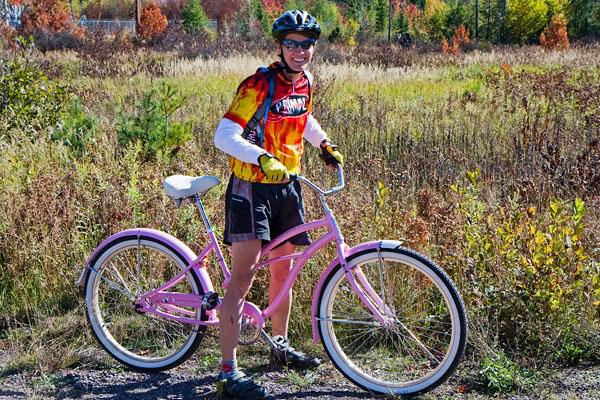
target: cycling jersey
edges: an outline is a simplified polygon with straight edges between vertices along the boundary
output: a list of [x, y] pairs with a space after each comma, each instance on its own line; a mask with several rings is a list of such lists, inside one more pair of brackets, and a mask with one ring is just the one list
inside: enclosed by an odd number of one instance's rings
[[[304, 134], [312, 107], [311, 89], [307, 77], [303, 74], [297, 82], [293, 83], [282, 72], [280, 63], [276, 62], [269, 66], [274, 74], [275, 91], [264, 126], [263, 145], [259, 155], [266, 151], [278, 158], [292, 174], [300, 173], [300, 159], [303, 152], [303, 142]], [[267, 96], [269, 81], [268, 75], [263, 72], [258, 72], [243, 81], [239, 86], [235, 97], [224, 118], [238, 124], [243, 130]], [[230, 167], [234, 175], [240, 179], [252, 182], [271, 183], [261, 171], [253, 154], [251, 159], [233, 156], [231, 151], [226, 151], [230, 156]], [[251, 145], [246, 152], [257, 152], [256, 132], [251, 132], [245, 140]], [[317, 136], [325, 138], [324, 132]]]

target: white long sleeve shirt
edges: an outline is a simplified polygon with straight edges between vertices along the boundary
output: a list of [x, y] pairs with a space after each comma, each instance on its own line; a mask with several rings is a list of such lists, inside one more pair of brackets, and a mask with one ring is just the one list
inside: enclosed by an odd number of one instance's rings
[[[249, 142], [242, 137], [243, 129], [241, 125], [227, 118], [222, 118], [216, 130], [214, 140], [215, 145], [218, 149], [235, 158], [247, 163], [258, 164], [258, 157], [266, 152], [265, 150], [256, 145]], [[320, 143], [328, 137], [318, 122], [311, 114], [308, 117], [306, 126], [303, 135], [305, 140], [315, 147], [319, 147]]]

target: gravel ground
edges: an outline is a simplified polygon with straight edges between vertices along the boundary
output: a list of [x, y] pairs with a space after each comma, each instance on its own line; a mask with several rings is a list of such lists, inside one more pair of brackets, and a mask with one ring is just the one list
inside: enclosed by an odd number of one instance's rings
[[[214, 371], [218, 358], [212, 346], [213, 353], [195, 356], [179, 367], [163, 373], [145, 374], [124, 370], [95, 350], [92, 355], [102, 360], [93, 364], [58, 371], [52, 374], [26, 371], [0, 375], [0, 399], [196, 399], [214, 399]], [[425, 399], [453, 399], [476, 400], [494, 398], [521, 400], [530, 399], [600, 399], [600, 365], [548, 371], [544, 371], [544, 378], [530, 393], [492, 396], [482, 393], [474, 382], [473, 374], [466, 366], [462, 366], [454, 377], [435, 390], [421, 397]], [[276, 371], [270, 366], [267, 352], [254, 349], [252, 358], [242, 354], [241, 359], [246, 361], [242, 366], [246, 371], [257, 376], [268, 388], [274, 399], [315, 399], [324, 400], [373, 398], [370, 394], [356, 387], [342, 377], [328, 361], [315, 372]], [[0, 352], [0, 366], [7, 365], [9, 354]]]

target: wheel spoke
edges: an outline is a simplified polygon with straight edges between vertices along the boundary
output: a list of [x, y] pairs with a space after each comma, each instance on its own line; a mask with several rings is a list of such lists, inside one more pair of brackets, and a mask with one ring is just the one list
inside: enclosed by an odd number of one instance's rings
[[361, 321], [348, 319], [326, 318], [317, 318], [318, 321], [331, 322], [349, 324], [366, 325], [378, 327], [382, 325], [377, 322]]
[[451, 294], [452, 283], [436, 275], [438, 267], [425, 260], [418, 259], [399, 251], [373, 251], [357, 257], [349, 263], [352, 269], [363, 274], [363, 287], [371, 287], [383, 303], [386, 320], [382, 325], [371, 313], [351, 287], [342, 269], [335, 270], [322, 290], [318, 318], [324, 343], [333, 362], [345, 375], [358, 384], [378, 394], [402, 394], [419, 393], [445, 379], [456, 365], [454, 361], [463, 354], [465, 341], [460, 339], [460, 348], [450, 346], [456, 333], [464, 335], [466, 329], [464, 316], [460, 319], [461, 327], [456, 331], [457, 318], [452, 315], [464, 312], [461, 303], [457, 303]]
[[101, 279], [108, 284], [108, 286], [117, 291], [121, 293], [126, 297], [129, 299], [133, 300], [134, 298], [133, 294], [132, 293], [126, 285], [124, 281], [123, 282], [121, 277], [121, 280], [124, 286], [119, 286], [116, 282], [109, 279], [105, 276], [104, 272], [102, 272], [98, 274], [99, 278]]
[[[136, 309], [134, 302], [139, 294], [154, 289], [181, 272], [187, 266], [182, 257], [177, 258], [168, 247], [154, 241], [134, 239], [115, 243], [108, 249], [93, 268], [102, 272], [89, 275], [93, 283], [86, 282], [86, 302], [92, 306], [87, 308], [93, 328], [93, 333], [113, 357], [128, 366], [146, 370], [161, 370], [175, 366], [190, 356], [200, 342], [206, 327], [187, 324]], [[178, 293], [188, 293], [201, 296], [201, 287], [191, 272], [175, 285]], [[191, 307], [180, 308], [200, 318], [200, 313]]]
[[428, 349], [411, 330], [407, 328], [404, 324], [400, 323], [400, 326], [406, 331], [407, 331], [410, 336], [433, 360], [438, 361]]

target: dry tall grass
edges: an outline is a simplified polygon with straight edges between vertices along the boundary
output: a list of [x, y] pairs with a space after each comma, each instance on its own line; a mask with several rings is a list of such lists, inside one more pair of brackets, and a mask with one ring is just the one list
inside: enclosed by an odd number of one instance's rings
[[[586, 229], [580, 239], [588, 281], [579, 288], [588, 296], [585, 302], [564, 304], [565, 310], [585, 309], [569, 325], [581, 329], [579, 341], [561, 336], [560, 326], [546, 342], [540, 336], [537, 348], [523, 347], [513, 349], [527, 355], [545, 354], [561, 360], [565, 343], [582, 349], [588, 359], [598, 359], [600, 344], [592, 339], [599, 329], [598, 302], [600, 281], [598, 268], [600, 233], [600, 69], [600, 46], [551, 52], [528, 47], [503, 49], [452, 56], [395, 52], [389, 57], [408, 61], [389, 68], [387, 59], [365, 65], [358, 62], [334, 63], [322, 58], [313, 66], [317, 77], [316, 116], [347, 157], [347, 190], [331, 202], [350, 245], [380, 237], [399, 239], [443, 262], [464, 291], [474, 326], [476, 350], [508, 348], [508, 342], [533, 347], [533, 343], [495, 336], [500, 331], [509, 337], [511, 327], [495, 324], [493, 318], [511, 318], [489, 312], [474, 294], [483, 289], [473, 284], [475, 278], [488, 289], [509, 276], [477, 275], [466, 240], [472, 217], [457, 210], [467, 199], [449, 187], [464, 180], [465, 173], [479, 168], [478, 197], [470, 200], [491, 217], [485, 239], [498, 244], [494, 231], [508, 221], [502, 218], [510, 202], [517, 203], [516, 210], [546, 209], [554, 196], [568, 201], [580, 196], [587, 206]], [[48, 318], [75, 311], [83, 319], [82, 301], [74, 282], [85, 259], [103, 238], [124, 228], [141, 225], [169, 231], [198, 250], [202, 243], [202, 227], [189, 208], [176, 211], [161, 192], [161, 179], [170, 174], [212, 174], [227, 180], [226, 157], [213, 148], [212, 135], [240, 80], [271, 60], [270, 54], [187, 60], [174, 54], [133, 52], [96, 57], [81, 53], [49, 53], [30, 56], [51, 76], [67, 81], [99, 124], [96, 143], [83, 158], [74, 157], [66, 147], [46, 139], [47, 131], [34, 140], [14, 134], [0, 138], [0, 323], [4, 332], [19, 332], [18, 326], [40, 326]], [[131, 113], [144, 90], [165, 80], [190, 98], [175, 118], [192, 122], [195, 136], [174, 158], [144, 163], [137, 148], [118, 149], [114, 123], [118, 111]], [[330, 250], [310, 263], [299, 283], [291, 328], [295, 338], [305, 335], [312, 285], [334, 254]], [[219, 187], [205, 201], [214, 226], [220, 229], [223, 222], [221, 199], [225, 188]], [[329, 183], [314, 149], [308, 148], [304, 165], [307, 175]], [[260, 304], [266, 275], [259, 278], [250, 298]], [[51, 369], [53, 365], [36, 352], [32, 366]], [[533, 313], [524, 317], [530, 330], [542, 321]], [[13, 344], [27, 353], [22, 336], [11, 334]], [[307, 194], [309, 215], [316, 216], [316, 199]], [[77, 358], [70, 354], [61, 365]], [[495, 269], [504, 265], [494, 257]], [[545, 218], [533, 223], [545, 226]], [[36, 329], [42, 337], [49, 331]]]

